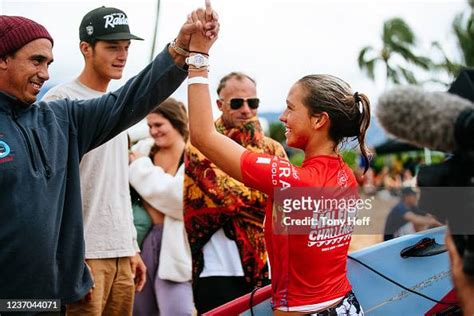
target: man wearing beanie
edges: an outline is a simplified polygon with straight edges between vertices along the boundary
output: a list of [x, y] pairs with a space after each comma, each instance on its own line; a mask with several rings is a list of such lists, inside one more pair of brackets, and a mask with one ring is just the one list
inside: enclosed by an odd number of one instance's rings
[[[135, 287], [135, 278], [137, 292], [142, 290], [146, 277], [146, 268], [138, 252], [137, 236], [133, 220], [128, 177], [128, 140], [126, 132], [122, 132], [111, 140], [86, 154], [80, 164], [80, 175], [83, 209], [86, 262], [91, 269], [95, 284], [90, 301], [83, 300], [67, 306], [68, 315], [100, 315], [104, 314], [125, 315], [132, 315]], [[130, 33], [127, 14], [117, 8], [101, 7], [91, 11], [84, 16], [79, 28], [80, 49], [85, 61], [85, 65], [79, 77], [72, 81], [57, 86], [48, 91], [42, 100], [49, 101], [63, 99], [89, 99], [99, 97], [106, 93], [109, 84], [112, 79], [120, 79], [127, 60], [130, 40], [143, 40]]]
[[140, 120], [158, 104], [168, 97], [182, 82], [187, 75], [184, 60], [192, 33], [200, 30], [201, 22], [208, 36], [216, 36], [218, 31], [217, 15], [212, 14], [210, 20], [205, 21], [206, 16], [200, 8], [198, 21], [188, 20], [182, 27], [173, 45], [168, 45], [149, 65], [117, 91], [105, 94], [98, 98], [86, 100], [61, 99], [49, 102], [37, 102], [36, 97], [45, 81], [49, 79], [48, 68], [53, 59], [52, 51], [53, 41], [46, 29], [37, 23], [23, 17], [0, 16], [0, 241], [0, 299], [60, 299], [62, 304], [69, 304], [84, 298], [94, 283], [84, 261], [85, 252], [79, 171], [79, 162], [86, 153], [107, 142]]

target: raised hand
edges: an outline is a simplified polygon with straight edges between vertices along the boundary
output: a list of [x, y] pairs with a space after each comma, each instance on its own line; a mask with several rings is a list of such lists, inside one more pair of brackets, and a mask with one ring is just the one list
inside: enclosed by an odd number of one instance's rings
[[210, 48], [214, 43], [218, 37], [219, 27], [218, 14], [212, 9], [211, 5], [210, 0], [206, 0], [206, 8], [204, 9], [201, 8], [194, 11], [188, 16], [188, 20], [195, 25], [200, 31], [192, 34], [191, 39], [189, 46], [190, 51], [202, 52], [207, 54]]
[[176, 39], [176, 45], [184, 49], [189, 50], [191, 35], [200, 32], [209, 39], [213, 39], [217, 37], [219, 29], [218, 14], [212, 9], [211, 5], [210, 0], [205, 0], [206, 9], [200, 8], [196, 10], [189, 14], [186, 22], [182, 26], [178, 35]]
[[209, 39], [212, 39], [217, 36], [219, 28], [218, 17], [218, 16], [217, 12], [212, 9], [210, 0], [205, 0], [205, 22], [204, 26], [205, 34]]

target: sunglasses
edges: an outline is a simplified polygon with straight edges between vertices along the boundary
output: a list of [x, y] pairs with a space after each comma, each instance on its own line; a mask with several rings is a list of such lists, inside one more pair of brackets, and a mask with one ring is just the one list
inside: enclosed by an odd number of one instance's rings
[[246, 99], [242, 98], [232, 98], [229, 103], [231, 109], [236, 110], [242, 107], [245, 101], [246, 101], [250, 109], [257, 109], [259, 106], [259, 102], [261, 101], [257, 98], [250, 98]]

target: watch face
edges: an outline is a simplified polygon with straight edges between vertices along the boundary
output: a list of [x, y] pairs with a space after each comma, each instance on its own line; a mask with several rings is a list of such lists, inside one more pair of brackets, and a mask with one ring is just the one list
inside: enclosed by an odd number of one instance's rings
[[200, 54], [199, 54], [188, 57], [185, 62], [189, 65], [191, 65], [197, 68], [203, 67], [208, 65], [208, 61], [207, 58]]
[[194, 61], [194, 63], [198, 65], [203, 65], [205, 64], [205, 60], [202, 55], [195, 55], [194, 58], [195, 56]]

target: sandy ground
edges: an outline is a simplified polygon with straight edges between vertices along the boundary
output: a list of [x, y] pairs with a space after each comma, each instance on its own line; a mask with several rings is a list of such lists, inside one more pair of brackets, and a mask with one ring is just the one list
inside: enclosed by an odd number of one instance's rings
[[[383, 241], [383, 232], [386, 218], [391, 209], [398, 201], [398, 199], [390, 196], [385, 192], [377, 195], [372, 201], [372, 210], [369, 212], [364, 212], [363, 214], [359, 214], [359, 218], [366, 216], [370, 218], [370, 227], [356, 226], [352, 238], [349, 250], [350, 252], [365, 248]], [[363, 199], [372, 198], [367, 196], [362, 196]]]

